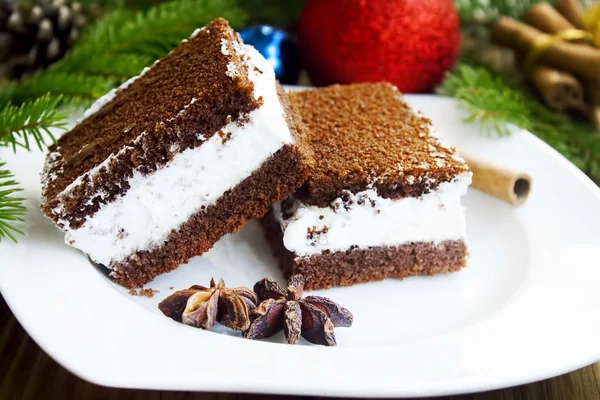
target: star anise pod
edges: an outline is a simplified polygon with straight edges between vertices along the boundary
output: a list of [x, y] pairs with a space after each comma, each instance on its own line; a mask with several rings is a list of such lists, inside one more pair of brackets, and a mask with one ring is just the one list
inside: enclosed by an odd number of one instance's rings
[[302, 299], [304, 283], [303, 275], [293, 275], [286, 290], [270, 278], [265, 278], [255, 284], [254, 290], [262, 302], [253, 311], [251, 315], [252, 323], [249, 328], [242, 333], [244, 337], [250, 339], [258, 339], [270, 337], [283, 329], [287, 342], [295, 345], [301, 336], [311, 343], [329, 346], [336, 346], [334, 327], [350, 327], [353, 321], [353, 317], [349, 310], [345, 309], [329, 299], [318, 296], [308, 296]]
[[184, 324], [205, 329], [210, 329], [217, 322], [233, 330], [243, 331], [250, 327], [250, 313], [255, 309], [258, 302], [258, 297], [251, 289], [242, 286], [233, 288], [226, 288], [222, 277], [216, 285], [212, 278], [209, 287], [195, 285], [187, 289], [178, 291], [165, 299], [158, 306], [164, 315]]

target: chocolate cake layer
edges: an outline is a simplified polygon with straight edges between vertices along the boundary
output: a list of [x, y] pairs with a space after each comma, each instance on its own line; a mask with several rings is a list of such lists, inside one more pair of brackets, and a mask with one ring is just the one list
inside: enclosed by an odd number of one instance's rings
[[344, 251], [298, 256], [285, 247], [283, 239], [283, 232], [279, 222], [270, 211], [262, 220], [268, 238], [278, 259], [282, 270], [287, 278], [295, 274], [303, 274], [305, 281], [305, 290], [325, 289], [340, 286], [349, 286], [354, 284], [393, 278], [402, 279], [406, 277], [418, 275], [433, 275], [450, 272], [458, 271], [466, 265], [467, 250], [464, 240], [451, 240], [435, 244], [431, 242], [415, 242], [393, 246], [362, 248], [354, 248]]
[[248, 178], [220, 198], [217, 203], [194, 215], [176, 231], [171, 232], [166, 242], [159, 249], [139, 251], [121, 262], [116, 263], [111, 275], [120, 284], [132, 288], [142, 285], [150, 281], [156, 276], [174, 269], [194, 256], [206, 252], [225, 234], [236, 232], [251, 219], [264, 216], [272, 202], [283, 199], [292, 188], [300, 186], [308, 175], [309, 165], [303, 149], [295, 145], [287, 145], [281, 149]]
[[468, 171], [467, 166], [451, 147], [444, 146], [432, 132], [430, 120], [420, 115], [413, 113], [396, 88], [388, 83], [372, 84], [335, 85], [321, 89], [290, 93], [290, 100], [294, 109], [308, 128], [311, 146], [315, 154], [316, 165], [302, 190], [296, 194], [309, 204], [327, 206], [345, 190], [356, 193], [368, 187], [376, 189], [380, 196], [387, 198], [417, 197], [434, 189], [442, 182], [449, 182], [457, 175]]
[[[162, 167], [176, 155], [188, 149], [200, 146], [232, 120], [240, 120], [261, 105], [261, 101], [254, 98], [254, 86], [247, 76], [247, 67], [233, 46], [240, 45], [240, 39], [224, 19], [217, 19], [183, 43], [141, 75], [93, 106], [86, 114], [90, 115], [51, 146], [45, 170], [42, 209], [47, 216], [62, 225], [68, 223], [71, 228], [79, 228], [88, 216], [93, 215], [102, 205], [115, 199], [129, 189], [128, 180], [134, 173], [147, 175]], [[243, 73], [227, 75], [230, 66]]]

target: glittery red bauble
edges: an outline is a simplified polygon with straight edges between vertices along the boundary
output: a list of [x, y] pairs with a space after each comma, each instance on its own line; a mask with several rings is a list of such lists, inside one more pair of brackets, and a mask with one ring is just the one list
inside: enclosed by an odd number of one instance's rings
[[403, 92], [427, 92], [443, 79], [445, 71], [451, 69], [456, 61], [460, 43], [459, 20], [453, 0], [307, 0], [298, 29], [298, 42], [304, 66], [314, 84], [319, 85], [342, 83], [389, 81], [394, 84]]

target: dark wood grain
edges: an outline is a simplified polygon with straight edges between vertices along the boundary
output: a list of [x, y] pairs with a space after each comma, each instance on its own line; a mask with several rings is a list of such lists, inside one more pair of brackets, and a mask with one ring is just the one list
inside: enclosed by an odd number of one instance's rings
[[[133, 390], [106, 388], [83, 381], [61, 367], [41, 350], [14, 318], [4, 300], [0, 296], [0, 399], [89, 399], [212, 400], [235, 400], [248, 399], [252, 400], [291, 399], [315, 399], [311, 397], [297, 397], [233, 394], [169, 392]], [[577, 371], [549, 380], [513, 388], [485, 393], [439, 398], [435, 400], [600, 400], [600, 362]]]

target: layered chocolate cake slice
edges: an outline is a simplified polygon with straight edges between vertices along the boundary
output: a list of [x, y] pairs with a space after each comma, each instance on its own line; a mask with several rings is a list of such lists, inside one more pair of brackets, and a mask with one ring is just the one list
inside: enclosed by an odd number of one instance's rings
[[276, 82], [272, 66], [252, 47], [244, 44], [224, 19], [218, 19], [196, 32], [168, 55], [138, 76], [97, 101], [84, 115], [84, 119], [51, 148], [43, 175], [42, 209], [66, 234], [66, 242], [88, 254], [92, 261], [107, 266], [116, 281], [129, 287], [136, 287], [206, 251], [223, 235], [236, 231], [252, 218], [264, 215], [271, 203], [283, 199], [307, 178], [309, 160], [300, 142], [298, 129], [287, 109], [287, 99]]
[[465, 162], [455, 150], [442, 144], [433, 131], [429, 120], [412, 112], [396, 88], [388, 84], [359, 84], [346, 86], [337, 85], [318, 90], [290, 93], [292, 107], [308, 128], [308, 135], [316, 164], [304, 186], [282, 202], [275, 204], [263, 221], [286, 275], [303, 274], [307, 289], [326, 288], [394, 277], [399, 278], [420, 274], [431, 275], [458, 270], [465, 265], [467, 254], [465, 242], [465, 213], [460, 201], [471, 181], [471, 175]]

